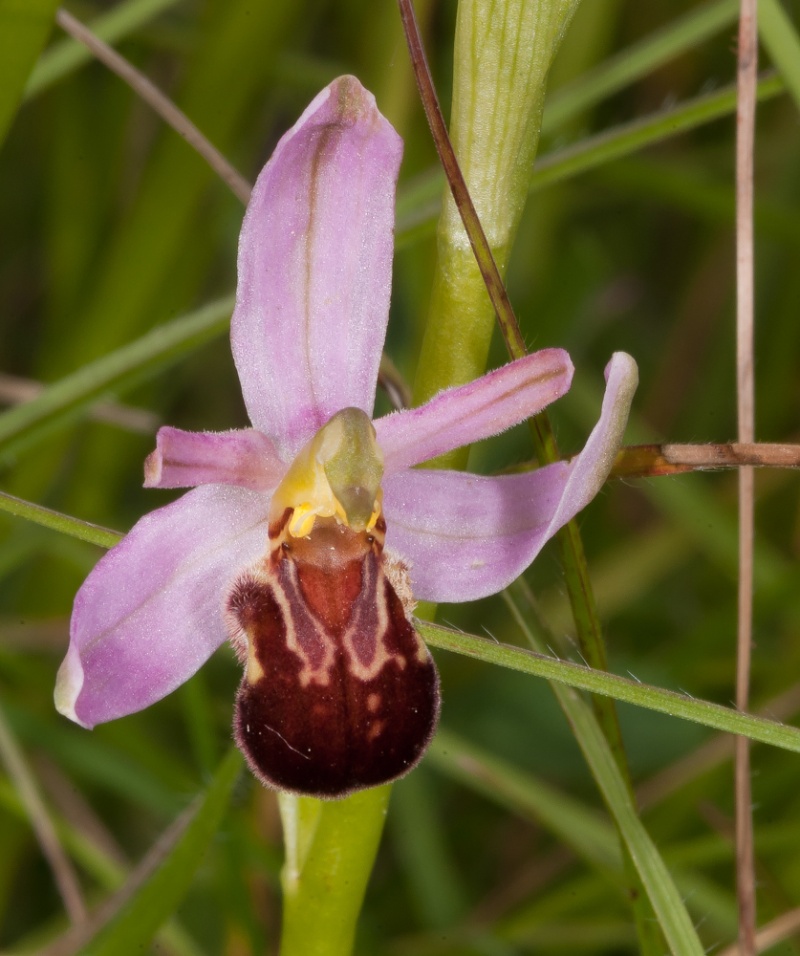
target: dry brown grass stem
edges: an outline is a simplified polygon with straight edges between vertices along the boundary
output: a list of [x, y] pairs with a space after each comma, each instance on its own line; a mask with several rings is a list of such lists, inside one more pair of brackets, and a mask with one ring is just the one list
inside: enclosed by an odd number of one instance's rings
[[[753, 350], [754, 334], [753, 201], [753, 166], [757, 72], [757, 0], [741, 0], [740, 9], [737, 70], [736, 203], [737, 365], [738, 442], [748, 444], [755, 441]], [[739, 906], [739, 949], [741, 956], [756, 956], [756, 910], [750, 760], [750, 747], [747, 738], [737, 737], [735, 748], [737, 894]], [[751, 665], [754, 495], [754, 470], [747, 464], [739, 469], [739, 556], [736, 703], [739, 710], [748, 710]]]
[[715, 471], [746, 467], [786, 469], [800, 469], [800, 445], [773, 443], [735, 443], [678, 444], [669, 443], [628, 446], [620, 449], [612, 470], [612, 478], [652, 477], [698, 471]]
[[98, 37], [82, 23], [62, 8], [57, 12], [56, 20], [64, 31], [88, 48], [97, 59], [118, 76], [171, 127], [197, 151], [243, 204], [247, 205], [252, 187], [247, 181], [210, 142], [182, 111], [147, 78], [123, 57]]
[[[136, 433], [154, 434], [160, 423], [158, 416], [147, 410], [110, 402], [102, 402], [93, 406], [88, 413], [92, 419], [105, 422]], [[35, 398], [44, 390], [45, 386], [37, 381], [0, 372], [0, 404], [16, 405], [30, 401]]]
[[59, 840], [53, 823], [39, 791], [37, 784], [3, 714], [0, 710], [0, 760], [4, 765], [27, 814], [43, 854], [51, 869], [57, 887], [73, 927], [85, 925], [87, 912], [77, 875]]
[[[755, 942], [755, 952], [760, 953], [765, 952], [780, 943], [800, 933], [800, 908], [795, 908], [783, 914], [764, 926], [756, 933]], [[738, 956], [741, 951], [738, 944], [720, 951], [719, 956]]]

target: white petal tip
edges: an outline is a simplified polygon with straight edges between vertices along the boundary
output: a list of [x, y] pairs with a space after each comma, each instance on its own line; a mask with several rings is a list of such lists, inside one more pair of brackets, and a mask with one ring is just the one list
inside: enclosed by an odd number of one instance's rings
[[75, 706], [83, 685], [84, 676], [82, 667], [69, 652], [58, 671], [54, 695], [54, 702], [57, 711], [74, 722], [87, 729], [91, 729], [92, 725], [81, 720], [76, 713]]
[[143, 487], [148, 488], [159, 488], [162, 476], [162, 457], [160, 448], [157, 448], [147, 456], [144, 466], [144, 482]]
[[607, 380], [612, 376], [619, 377], [624, 384], [624, 388], [632, 394], [638, 386], [639, 378], [638, 366], [634, 358], [625, 352], [614, 352], [605, 370], [605, 375]]

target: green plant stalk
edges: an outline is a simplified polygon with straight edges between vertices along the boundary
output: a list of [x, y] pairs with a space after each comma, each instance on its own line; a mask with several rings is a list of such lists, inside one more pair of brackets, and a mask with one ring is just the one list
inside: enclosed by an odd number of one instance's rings
[[[468, 188], [500, 272], [504, 272], [527, 195], [529, 175], [538, 144], [547, 73], [561, 37], [579, 0], [552, 0], [546, 3], [517, 0], [494, 4], [481, 0], [461, 0], [457, 16], [450, 137]], [[448, 193], [439, 222], [436, 267], [431, 303], [414, 389], [414, 402], [420, 405], [444, 387], [467, 383], [484, 373], [496, 317], [457, 207]], [[439, 463], [464, 467], [466, 451], [445, 458]]]
[[282, 878], [284, 898], [281, 956], [344, 956], [352, 951], [357, 921], [384, 824], [391, 787], [387, 785], [360, 792], [341, 800], [327, 801], [281, 793], [279, 800], [286, 852]]
[[[282, 953], [286, 956], [296, 953], [305, 956], [336, 956], [350, 952], [355, 925], [385, 816], [388, 788], [380, 788], [326, 805], [307, 798], [283, 797], [281, 802], [287, 846], [287, 862], [284, 877], [284, 915]], [[423, 351], [418, 372], [435, 394], [443, 388], [478, 377], [485, 369], [493, 321], [491, 306], [485, 308], [480, 331], [476, 325], [470, 343], [462, 339], [443, 350]], [[512, 110], [516, 123], [508, 123], [517, 141], [525, 141], [531, 160], [535, 150], [543, 95], [543, 80], [554, 49], [553, 24], [562, 32], [567, 20], [554, 15], [562, 6], [571, 12], [578, 0], [549, 7], [539, 23], [546, 41], [546, 63], [531, 81], [538, 94], [538, 107], [533, 124], [524, 111]], [[513, 201], [507, 210], [507, 233], [516, 228], [527, 191], [527, 170], [512, 161], [506, 161], [506, 180], [514, 179]], [[462, 270], [455, 278], [454, 295], [466, 293], [465, 304], [472, 307], [483, 288], [483, 279], [468, 244], [465, 261], [473, 283], [465, 286], [469, 275]], [[498, 90], [491, 90], [482, 104], [486, 116], [494, 116]], [[514, 28], [524, 7], [517, 3], [507, 23]], [[468, 359], [457, 375], [448, 358]], [[494, 37], [494, 56], [504, 56], [503, 44]], [[342, 882], [334, 872], [344, 865], [347, 878]], [[472, 129], [473, 116], [465, 112], [466, 129]], [[490, 165], [485, 170], [487, 183], [495, 179]], [[539, 59], [543, 56], [541, 42], [533, 48]], [[492, 161], [501, 159], [506, 141]], [[308, 920], [308, 912], [315, 912], [313, 923]], [[509, 194], [501, 190], [497, 195], [507, 199]], [[517, 41], [527, 50], [524, 36]], [[459, 215], [453, 206], [450, 213], [457, 219]], [[462, 228], [458, 241], [467, 239]]]
[[360, 792], [340, 800], [324, 802], [311, 798], [285, 794], [279, 796], [286, 851], [282, 880], [284, 894], [281, 956], [347, 956], [352, 950], [358, 918], [385, 821], [391, 787], [389, 785]]
[[156, 327], [139, 338], [92, 362], [87, 363], [45, 388], [36, 398], [8, 410], [0, 415], [0, 457], [15, 455], [40, 441], [87, 411], [92, 404], [131, 388], [177, 361], [189, 352], [220, 335], [227, 329], [233, 303], [232, 296], [211, 303], [191, 313]]
[[[493, 255], [502, 276], [529, 188], [529, 173], [538, 142], [547, 72], [560, 39], [577, 4], [566, 2], [529, 6], [524, 0], [509, 0], [502, 8], [476, 0], [461, 0], [457, 25], [451, 140], [483, 231], [474, 222], [470, 204], [446, 197], [439, 228], [437, 269], [435, 274], [431, 309], [415, 386], [415, 403], [428, 399], [443, 387], [471, 380], [485, 371], [495, 312], [512, 359], [521, 357], [525, 349], [507, 297], [498, 293], [496, 273], [485, 264]], [[588, 662], [599, 670], [606, 667], [605, 648], [580, 536], [574, 521], [557, 535], [560, 556], [581, 647]], [[620, 832], [629, 892], [642, 953], [658, 954], [664, 946], [645, 891]], [[593, 706], [633, 805], [634, 798], [615, 708], [611, 701], [600, 698]], [[531, 423], [537, 457], [544, 463], [559, 460], [558, 449], [546, 414]], [[440, 458], [437, 464], [463, 468], [468, 450]], [[448, 151], [436, 142], [447, 169]], [[455, 197], [458, 178], [450, 173]]]

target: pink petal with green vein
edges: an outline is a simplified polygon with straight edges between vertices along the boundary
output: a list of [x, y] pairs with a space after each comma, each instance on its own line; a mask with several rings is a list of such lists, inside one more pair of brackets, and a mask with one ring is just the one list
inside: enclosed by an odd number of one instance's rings
[[510, 363], [466, 385], [441, 392], [422, 407], [393, 413], [375, 421], [378, 442], [384, 454], [386, 474], [409, 467], [499, 433], [534, 415], [568, 391], [574, 367], [567, 353], [559, 349], [547, 349]]
[[461, 602], [487, 596], [504, 588], [529, 566], [546, 542], [596, 495], [608, 476], [621, 442], [638, 377], [635, 361], [623, 353], [616, 353], [606, 369], [607, 385], [600, 418], [582, 452], [569, 462], [560, 462], [528, 473], [493, 478], [449, 471], [410, 470], [389, 476], [384, 480], [384, 507], [387, 524], [387, 547], [409, 562], [413, 595], [418, 599], [439, 602]]
[[216, 433], [189, 432], [168, 426], [159, 429], [156, 448], [145, 461], [145, 488], [182, 488], [208, 484], [231, 484], [257, 491], [272, 491], [278, 484], [288, 468], [280, 459], [273, 443], [266, 436], [252, 428]]
[[58, 710], [87, 727], [135, 712], [159, 700], [194, 674], [227, 636], [223, 615], [224, 596], [237, 570], [258, 558], [266, 550], [268, 496], [237, 488], [215, 485], [192, 490], [176, 501], [143, 517], [125, 538], [98, 563], [77, 594], [72, 615], [69, 651], [59, 673], [55, 696]]
[[232, 349], [252, 425], [274, 439], [284, 460], [288, 458], [338, 410], [354, 405], [371, 415], [388, 314], [393, 248], [394, 195], [403, 142], [377, 110], [374, 99], [355, 78], [344, 76], [321, 92], [281, 141], [257, 180], [243, 225], [239, 248], [237, 297], [231, 330]]

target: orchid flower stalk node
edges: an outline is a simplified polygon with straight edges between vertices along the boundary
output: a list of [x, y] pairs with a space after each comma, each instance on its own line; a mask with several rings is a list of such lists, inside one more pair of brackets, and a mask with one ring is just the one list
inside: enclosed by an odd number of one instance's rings
[[574, 369], [566, 352], [552, 347], [512, 362], [466, 385], [441, 392], [424, 405], [372, 419], [378, 371], [389, 313], [395, 190], [403, 143], [356, 78], [344, 75], [320, 92], [281, 141], [259, 176], [245, 216], [240, 238], [236, 303], [231, 325], [232, 350], [252, 428], [221, 433], [194, 433], [163, 427], [144, 470], [147, 487], [191, 488], [173, 503], [147, 514], [95, 567], [75, 597], [68, 652], [59, 672], [55, 696], [59, 711], [86, 728], [147, 708], [183, 683], [229, 638], [244, 665], [234, 720], [235, 737], [259, 780], [282, 791], [334, 798], [400, 777], [419, 761], [435, 729], [439, 711], [439, 683], [435, 665], [412, 623], [413, 600], [464, 602], [499, 592], [528, 567], [548, 539], [592, 499], [606, 479], [621, 441], [638, 376], [634, 360], [620, 352], [611, 357], [600, 418], [580, 455], [530, 472], [495, 478], [413, 466], [498, 433], [544, 409], [569, 389]]

